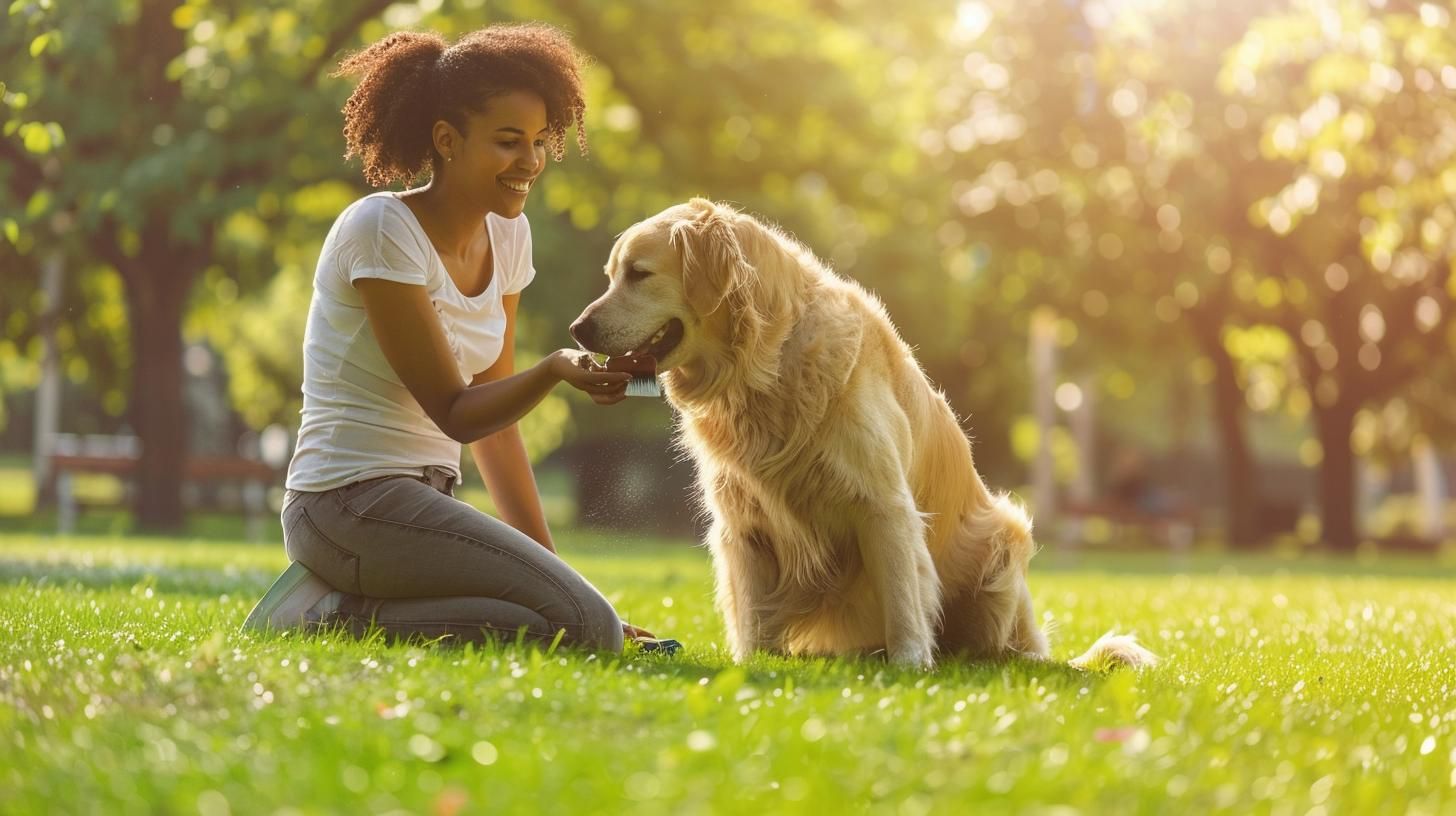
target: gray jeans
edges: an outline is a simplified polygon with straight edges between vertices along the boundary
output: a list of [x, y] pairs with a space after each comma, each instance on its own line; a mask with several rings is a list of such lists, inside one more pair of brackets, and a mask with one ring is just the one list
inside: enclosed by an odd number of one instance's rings
[[373, 479], [318, 493], [288, 491], [282, 512], [286, 553], [346, 596], [340, 608], [340, 622], [359, 633], [372, 623], [393, 636], [423, 636], [478, 641], [491, 637], [514, 638], [523, 627], [528, 639], [550, 640], [564, 629], [563, 642], [618, 652], [623, 646], [622, 623], [611, 605], [592, 585], [557, 556], [512, 527], [453, 497], [446, 472], [430, 467], [422, 477], [398, 476]]

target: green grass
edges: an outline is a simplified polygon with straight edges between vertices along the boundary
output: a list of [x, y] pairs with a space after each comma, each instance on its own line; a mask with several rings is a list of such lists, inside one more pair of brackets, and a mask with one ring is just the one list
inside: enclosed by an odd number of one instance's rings
[[1040, 558], [1033, 584], [1039, 609], [1056, 622], [1055, 657], [1065, 661], [1110, 627], [1135, 631], [1166, 660], [1156, 669], [1091, 677], [1052, 663], [948, 664], [929, 674], [891, 669], [878, 660], [794, 660], [763, 657], [740, 669], [725, 659], [703, 551], [672, 542], [625, 542], [573, 533], [562, 536], [565, 552], [634, 621], [687, 644], [679, 656], [554, 654], [512, 645], [467, 649], [347, 641], [336, 637], [256, 637], [235, 631], [252, 602], [284, 564], [279, 546], [96, 537], [67, 540], [11, 535], [0, 543], [0, 813], [60, 813], [795, 813], [1456, 813], [1456, 603], [1452, 566], [1413, 561], [1347, 562], [1204, 556], [1176, 565], [1155, 556]]

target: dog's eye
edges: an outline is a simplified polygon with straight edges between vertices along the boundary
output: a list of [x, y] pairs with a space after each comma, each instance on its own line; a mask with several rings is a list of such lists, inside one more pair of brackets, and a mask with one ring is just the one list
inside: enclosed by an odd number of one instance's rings
[[628, 268], [625, 277], [630, 282], [639, 282], [651, 276], [650, 271], [640, 266], [634, 265]]

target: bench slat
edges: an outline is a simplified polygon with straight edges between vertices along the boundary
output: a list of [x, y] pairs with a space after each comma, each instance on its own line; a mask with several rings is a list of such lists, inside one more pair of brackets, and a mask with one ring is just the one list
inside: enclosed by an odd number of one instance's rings
[[[280, 472], [261, 461], [236, 457], [214, 456], [198, 456], [189, 458], [183, 465], [183, 475], [185, 479], [202, 481], [219, 480], [241, 480], [274, 481]], [[130, 476], [134, 474], [140, 461], [136, 458], [122, 457], [75, 455], [54, 455], [49, 459], [54, 472], [79, 472], [109, 474], [119, 476]]]

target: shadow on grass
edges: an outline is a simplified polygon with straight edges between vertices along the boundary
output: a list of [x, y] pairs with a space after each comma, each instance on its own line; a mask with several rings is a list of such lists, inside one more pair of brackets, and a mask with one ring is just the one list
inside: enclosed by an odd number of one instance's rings
[[[264, 514], [251, 524], [240, 514], [222, 512], [194, 512], [188, 514], [182, 529], [171, 535], [190, 540], [216, 540], [237, 544], [280, 545], [282, 540], [281, 523], [275, 513]], [[158, 534], [139, 530], [129, 512], [115, 509], [89, 509], [77, 516], [72, 535], [105, 537], [122, 540], [134, 538], [157, 538]], [[0, 535], [29, 535], [43, 537], [56, 536], [59, 526], [55, 511], [48, 510], [21, 516], [0, 515]]]
[[225, 594], [235, 597], [261, 596], [277, 575], [268, 570], [182, 566], [159, 568], [149, 564], [92, 565], [25, 560], [0, 559], [0, 586], [27, 585], [41, 587], [80, 588], [98, 590], [129, 589], [140, 586], [166, 594], [199, 597], [215, 597]]
[[1456, 577], [1456, 559], [1438, 554], [1385, 553], [1341, 554], [1322, 552], [1283, 553], [1272, 551], [1235, 553], [1207, 550], [1179, 554], [1162, 551], [1101, 551], [1047, 547], [1032, 560], [1032, 582], [1037, 574], [1064, 573], [1145, 576], [1175, 575], [1234, 576], [1264, 576], [1297, 575], [1341, 577], [1394, 577], [1442, 579]]
[[761, 692], [786, 686], [814, 690], [912, 685], [927, 688], [939, 684], [1017, 687], [1037, 682], [1071, 686], [1095, 684], [1112, 675], [1080, 671], [1062, 662], [1019, 658], [976, 661], [943, 657], [931, 671], [890, 665], [881, 653], [867, 655], [798, 657], [759, 653], [746, 665], [734, 664], [726, 653], [711, 648], [717, 644], [691, 644], [676, 654], [646, 652], [629, 643], [621, 654], [498, 635], [482, 642], [464, 642], [446, 637], [395, 636], [371, 624], [339, 624], [305, 634], [295, 632], [254, 634], [255, 638], [296, 642], [295, 638], [326, 637], [353, 640], [367, 648], [388, 648], [402, 655], [418, 649], [443, 654], [471, 654], [482, 658], [519, 659], [521, 652], [534, 652], [547, 657], [565, 656], [598, 661], [607, 669], [691, 684], [705, 685], [713, 689], [752, 687]]
[[1019, 658], [974, 661], [954, 658], [942, 658], [931, 671], [892, 666], [879, 656], [866, 656], [795, 658], [760, 655], [749, 665], [741, 666], [699, 658], [691, 653], [672, 657], [629, 653], [624, 659], [648, 671], [674, 679], [716, 682], [724, 674], [740, 674], [742, 684], [763, 688], [782, 687], [790, 678], [796, 687], [813, 689], [859, 687], [867, 682], [877, 686], [925, 684], [988, 685], [995, 684], [1024, 685], [1035, 679], [1043, 682], [1054, 679], [1069, 684], [1096, 682], [1104, 676], [1076, 670], [1064, 663]]

